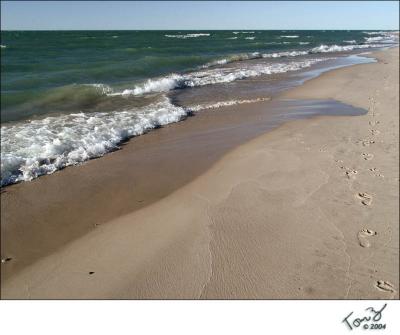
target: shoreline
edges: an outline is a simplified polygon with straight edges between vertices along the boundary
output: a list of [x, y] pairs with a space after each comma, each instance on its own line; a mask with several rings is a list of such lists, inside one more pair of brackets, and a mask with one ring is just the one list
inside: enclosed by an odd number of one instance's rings
[[[222, 107], [202, 111], [180, 122], [169, 124], [161, 128], [133, 138], [123, 144], [122, 148], [98, 158], [87, 161], [80, 165], [68, 167], [51, 174], [41, 176], [29, 182], [23, 182], [7, 186], [2, 191], [2, 245], [1, 249], [2, 259], [9, 258], [13, 259], [2, 272], [1, 278], [5, 280], [37, 260], [58, 250], [71, 241], [114, 219], [133, 212], [157, 202], [200, 176], [227, 153], [242, 144], [278, 127], [292, 118], [286, 109], [294, 109], [290, 102], [279, 102], [279, 93], [263, 102]], [[336, 65], [328, 64], [326, 68], [319, 65], [310, 72], [306, 71], [290, 79], [286, 91], [335, 68], [351, 66], [356, 56], [352, 55], [338, 59]], [[338, 105], [319, 107], [318, 113], [339, 114], [335, 109], [351, 114], [353, 113], [348, 106], [342, 106]], [[306, 108], [321, 103], [310, 100], [309, 106], [298, 104], [297, 108], [304, 111], [304, 115], [295, 116], [294, 120], [309, 116]], [[50, 234], [51, 238], [45, 238]]]
[[[188, 184], [183, 182], [184, 187], [179, 187], [172, 193], [161, 200], [155, 201], [149, 206], [134, 211], [106, 225], [100, 226], [68, 244], [62, 249], [44, 258], [38, 257], [38, 261], [15, 275], [15, 281], [11, 279], [2, 284], [2, 296], [14, 297], [25, 296], [23, 292], [18, 292], [19, 284], [28, 280], [33, 283], [43, 276], [50, 264], [58, 263], [57, 259], [67, 260], [47, 279], [48, 289], [39, 284], [35, 290], [29, 290], [30, 297], [77, 297], [77, 292], [84, 292], [82, 297], [159, 298], [275, 298], [305, 298], [340, 297], [344, 285], [347, 291], [342, 297], [352, 298], [354, 287], [358, 288], [353, 279], [349, 281], [352, 265], [344, 262], [342, 258], [363, 257], [353, 244], [350, 251], [343, 247], [343, 243], [355, 242], [349, 237], [354, 235], [350, 228], [344, 234], [341, 228], [325, 225], [320, 235], [328, 247], [307, 236], [303, 237], [303, 231], [298, 227], [294, 227], [288, 209], [281, 205], [288, 199], [279, 191], [280, 185], [272, 179], [264, 178], [272, 181], [274, 192], [268, 189], [272, 186], [267, 182], [267, 190], [260, 186], [261, 182], [256, 178], [243, 178], [238, 185], [235, 179], [244, 176], [244, 169], [250, 165], [249, 161], [257, 165], [266, 163], [263, 159], [255, 154], [262, 149], [256, 147], [268, 137], [271, 141], [272, 150], [262, 154], [270, 158], [276, 157], [284, 163], [271, 172], [279, 181], [283, 172], [292, 173], [291, 164], [298, 165], [298, 160], [305, 164], [304, 159], [297, 157], [286, 158], [273, 147], [281, 145], [280, 141], [286, 142], [291, 140], [284, 137], [293, 131], [301, 133], [305, 130], [330, 120], [335, 123], [343, 122], [348, 117], [340, 117], [341, 121], [336, 118], [327, 118], [322, 117], [290, 122], [268, 133], [235, 148], [204, 173], [198, 176]], [[326, 73], [284, 94], [283, 97], [292, 98], [333, 98], [357, 106], [362, 102], [360, 107], [371, 108], [365, 101], [364, 92], [360, 92], [355, 98], [336, 93], [323, 92], [329, 84], [327, 77], [340, 77], [340, 73], [357, 73], [356, 66], [351, 66]], [[308, 211], [303, 208], [299, 217], [310, 219], [308, 212], [313, 213], [314, 208], [304, 200], [297, 199], [297, 191], [302, 197], [310, 197], [328, 184], [333, 175], [312, 171], [301, 171], [306, 174], [307, 183], [301, 186], [306, 190], [302, 193], [300, 187], [295, 189], [294, 194], [289, 194], [289, 200], [294, 196], [293, 204], [300, 207], [306, 203], [308, 207]], [[297, 268], [296, 272], [291, 268], [277, 264], [277, 260], [268, 259], [264, 262], [260, 254], [260, 248], [272, 253], [279, 249], [284, 257], [298, 253], [306, 259], [306, 264], [315, 267], [306, 270]], [[93, 252], [87, 245], [93, 246], [97, 253], [104, 253], [96, 247], [99, 239], [111, 247], [118, 239], [125, 241], [108, 255], [103, 255], [112, 271], [95, 258]], [[83, 269], [87, 266], [100, 268], [94, 273], [107, 273], [108, 279], [99, 279], [101, 284], [95, 288], [86, 282], [86, 274]], [[242, 211], [227, 221], [226, 217], [230, 215], [229, 211], [242, 210], [248, 214], [243, 217], [252, 232], [246, 236], [240, 237], [246, 230], [239, 232], [226, 222], [236, 222], [238, 228], [244, 223], [234, 221], [243, 216]], [[340, 273], [337, 277], [338, 284], [329, 289], [323, 285], [322, 280], [326, 274], [330, 274], [327, 264], [335, 264]], [[129, 255], [130, 264], [122, 257], [121, 264], [113, 263], [113, 256], [123, 256], [129, 249], [129, 245], [134, 241], [137, 259], [133, 260]], [[300, 241], [292, 241], [297, 248], [277, 246], [279, 242], [270, 240], [269, 234], [274, 235], [274, 239], [282, 241], [294, 239], [286, 234], [292, 232], [301, 236]], [[277, 282], [275, 275], [268, 272], [268, 268], [280, 270], [279, 280], [283, 280], [284, 288], [266, 286], [258, 280], [261, 278], [269, 279], [265, 282]], [[304, 285], [305, 279], [311, 270], [321, 275], [318, 285]], [[381, 292], [368, 291], [363, 282], [359, 289], [361, 297], [366, 298], [367, 296], [389, 298], [386, 291], [384, 296], [374, 295]], [[71, 256], [84, 255], [84, 259], [79, 258], [77, 266], [82, 269], [82, 274], [73, 274]], [[134, 284], [126, 278], [112, 279], [111, 272], [121, 272], [137, 279]], [[279, 221], [283, 227], [259, 225], [264, 217]], [[398, 295], [398, 279], [392, 272], [389, 280], [382, 280], [393, 284], [396, 292], [392, 292], [390, 297]], [[273, 212], [251, 213], [253, 209], [265, 210], [265, 202], [260, 199], [273, 202]], [[306, 155], [309, 150], [303, 149], [303, 135], [296, 138], [296, 149]], [[109, 194], [108, 200], [113, 199], [117, 202], [122, 196], [115, 190], [106, 189]], [[234, 259], [235, 269], [225, 269], [224, 259]], [[299, 251], [299, 245], [304, 247], [310, 244], [316, 247], [314, 252], [320, 255], [315, 255], [306, 247], [306, 251]], [[317, 266], [314, 257], [328, 257], [330, 262], [323, 262]], [[345, 172], [349, 172], [356, 168], [352, 166], [343, 171], [339, 167], [340, 177], [334, 176], [340, 180]], [[295, 278], [301, 278], [301, 289], [294, 288]], [[398, 48], [380, 53], [384, 59], [386, 54], [398, 52]], [[357, 67], [383, 66], [382, 62], [358, 66]], [[356, 214], [368, 220], [365, 213], [356, 208]], [[325, 155], [331, 148], [321, 148], [320, 155]], [[167, 273], [163, 267], [168, 263], [168, 271], [175, 269], [176, 273]], [[358, 236], [358, 240], [369, 241], [369, 236]], [[292, 264], [294, 268], [303, 265], [296, 256], [297, 263]], [[263, 242], [274, 242], [274, 247], [264, 246]], [[67, 269], [68, 281], [60, 277]], [[251, 165], [250, 170], [255, 169], [254, 177], [261, 172]], [[60, 285], [65, 288], [64, 292], [55, 292]], [[230, 189], [227, 196], [226, 185], [237, 185]], [[323, 219], [328, 214], [322, 211], [318, 214]], [[146, 245], [148, 240], [154, 242], [152, 248]], [[322, 229], [314, 223], [313, 230]], [[193, 225], [188, 226], [186, 220], [193, 221]], [[375, 253], [380, 253], [374, 248], [365, 249], [362, 250], [374, 250]], [[281, 277], [285, 274], [286, 269], [289, 279]], [[383, 216], [392, 218], [393, 212]], [[162, 221], [166, 222], [166, 226], [159, 226]], [[309, 251], [312, 256], [310, 261], [307, 257]], [[221, 280], [225, 283], [225, 287], [220, 287]], [[80, 236], [81, 231], [76, 231], [76, 237]], [[363, 176], [357, 176], [357, 184]], [[133, 222], [138, 222], [132, 227], [128, 224]], [[182, 251], [186, 253], [187, 257], [181, 256]], [[166, 250], [165, 254], [160, 254], [160, 250]], [[286, 180], [281, 180], [283, 185], [287, 184]], [[62, 204], [52, 210], [57, 211]], [[220, 245], [225, 245], [229, 253]], [[396, 206], [390, 210], [398, 211]], [[392, 260], [386, 267], [394, 264]], [[79, 169], [67, 169], [65, 172]], [[247, 197], [253, 202], [247, 203]], [[328, 211], [337, 211], [336, 207]], [[391, 229], [397, 229], [392, 223]], [[352, 81], [347, 77], [346, 83]], [[61, 234], [57, 231], [51, 235]], [[358, 123], [352, 119], [350, 123]], [[188, 271], [182, 273], [181, 268]], [[378, 240], [382, 239], [379, 232]], [[246, 208], [241, 208], [244, 202]], [[342, 257], [338, 259], [337, 252]], [[252, 263], [250, 269], [247, 263]], [[226, 169], [227, 162], [231, 162]], [[389, 203], [393, 205], [393, 198]], [[72, 229], [68, 225], [65, 229]], [[96, 209], [97, 202], [92, 210]], [[369, 115], [357, 117], [364, 118]], [[253, 243], [257, 248], [251, 247]], [[245, 152], [250, 148], [250, 153]], [[148, 278], [153, 278], [147, 283]], [[241, 167], [235, 167], [235, 163]], [[379, 153], [373, 154], [378, 157]], [[92, 256], [88, 257], [85, 252]], [[344, 269], [348, 272], [343, 274]], [[240, 159], [244, 156], [246, 160]], [[242, 280], [246, 276], [246, 281]]]

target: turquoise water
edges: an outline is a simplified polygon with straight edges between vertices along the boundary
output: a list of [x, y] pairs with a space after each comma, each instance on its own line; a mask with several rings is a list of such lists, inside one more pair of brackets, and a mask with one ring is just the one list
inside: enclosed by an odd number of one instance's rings
[[[34, 178], [106, 153], [116, 148], [121, 141], [156, 127], [181, 120], [187, 115], [191, 107], [174, 105], [170, 98], [171, 93], [185, 90], [215, 87], [215, 91], [243, 80], [299, 71], [336, 57], [341, 53], [359, 52], [392, 44], [396, 42], [390, 32], [338, 31], [51, 31], [2, 31], [1, 36], [1, 74], [2, 170], [2, 185]], [[228, 95], [224, 93], [227, 101], [216, 101], [216, 105], [234, 104], [237, 94]], [[192, 110], [198, 110], [203, 108], [195, 105]]]

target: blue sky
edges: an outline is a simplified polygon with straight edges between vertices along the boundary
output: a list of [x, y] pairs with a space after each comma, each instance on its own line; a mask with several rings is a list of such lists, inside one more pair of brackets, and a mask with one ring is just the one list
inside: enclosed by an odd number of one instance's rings
[[16, 2], [8, 1], [1, 1], [1, 30], [13, 30], [102, 29], [106, 30], [113, 29], [176, 29], [180, 30], [189, 29], [340, 29], [399, 29], [399, 3], [395, 1], [334, 1], [330, 2], [314, 1], [272, 1], [268, 2], [246, 1], [231, 2], [227, 1], [147, 1], [128, 2], [104, 1], [20, 1]]

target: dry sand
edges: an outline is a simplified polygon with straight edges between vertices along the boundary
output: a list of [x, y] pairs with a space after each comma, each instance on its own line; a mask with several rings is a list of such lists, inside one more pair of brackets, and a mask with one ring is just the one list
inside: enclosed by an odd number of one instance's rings
[[[2, 281], [2, 298], [229, 298], [265, 298], [270, 299], [295, 298], [359, 298], [380, 299], [398, 298], [399, 270], [399, 146], [398, 48], [376, 54], [379, 63], [354, 66], [329, 72], [286, 94], [284, 98], [333, 98], [368, 110], [368, 115], [355, 117], [321, 117], [291, 122], [233, 150], [195, 180], [177, 189], [170, 195], [153, 200], [151, 204], [115, 219], [102, 219], [107, 223], [90, 230], [70, 227], [79, 230], [69, 239], [62, 238], [44, 253], [39, 252], [33, 263], [25, 265]], [[53, 214], [61, 210], [79, 212], [79, 202], [71, 206], [61, 201], [52, 208]], [[57, 228], [47, 225], [40, 231], [50, 237], [61, 235]], [[121, 195], [110, 190], [109, 201], [117, 205]], [[92, 212], [104, 205], [93, 198]], [[2, 264], [2, 268], [12, 265], [12, 261]], [[65, 169], [59, 176], [67, 172], [80, 169]]]

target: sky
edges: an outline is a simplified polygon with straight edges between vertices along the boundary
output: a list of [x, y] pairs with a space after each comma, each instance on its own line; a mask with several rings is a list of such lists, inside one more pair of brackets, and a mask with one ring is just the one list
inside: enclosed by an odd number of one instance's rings
[[374, 30], [399, 29], [399, 2], [395, 1], [235, 1], [135, 1], [129, 2], [119, 1], [1, 1], [1, 30], [8, 30], [154, 30], [174, 30], [251, 29], [368, 29]]

